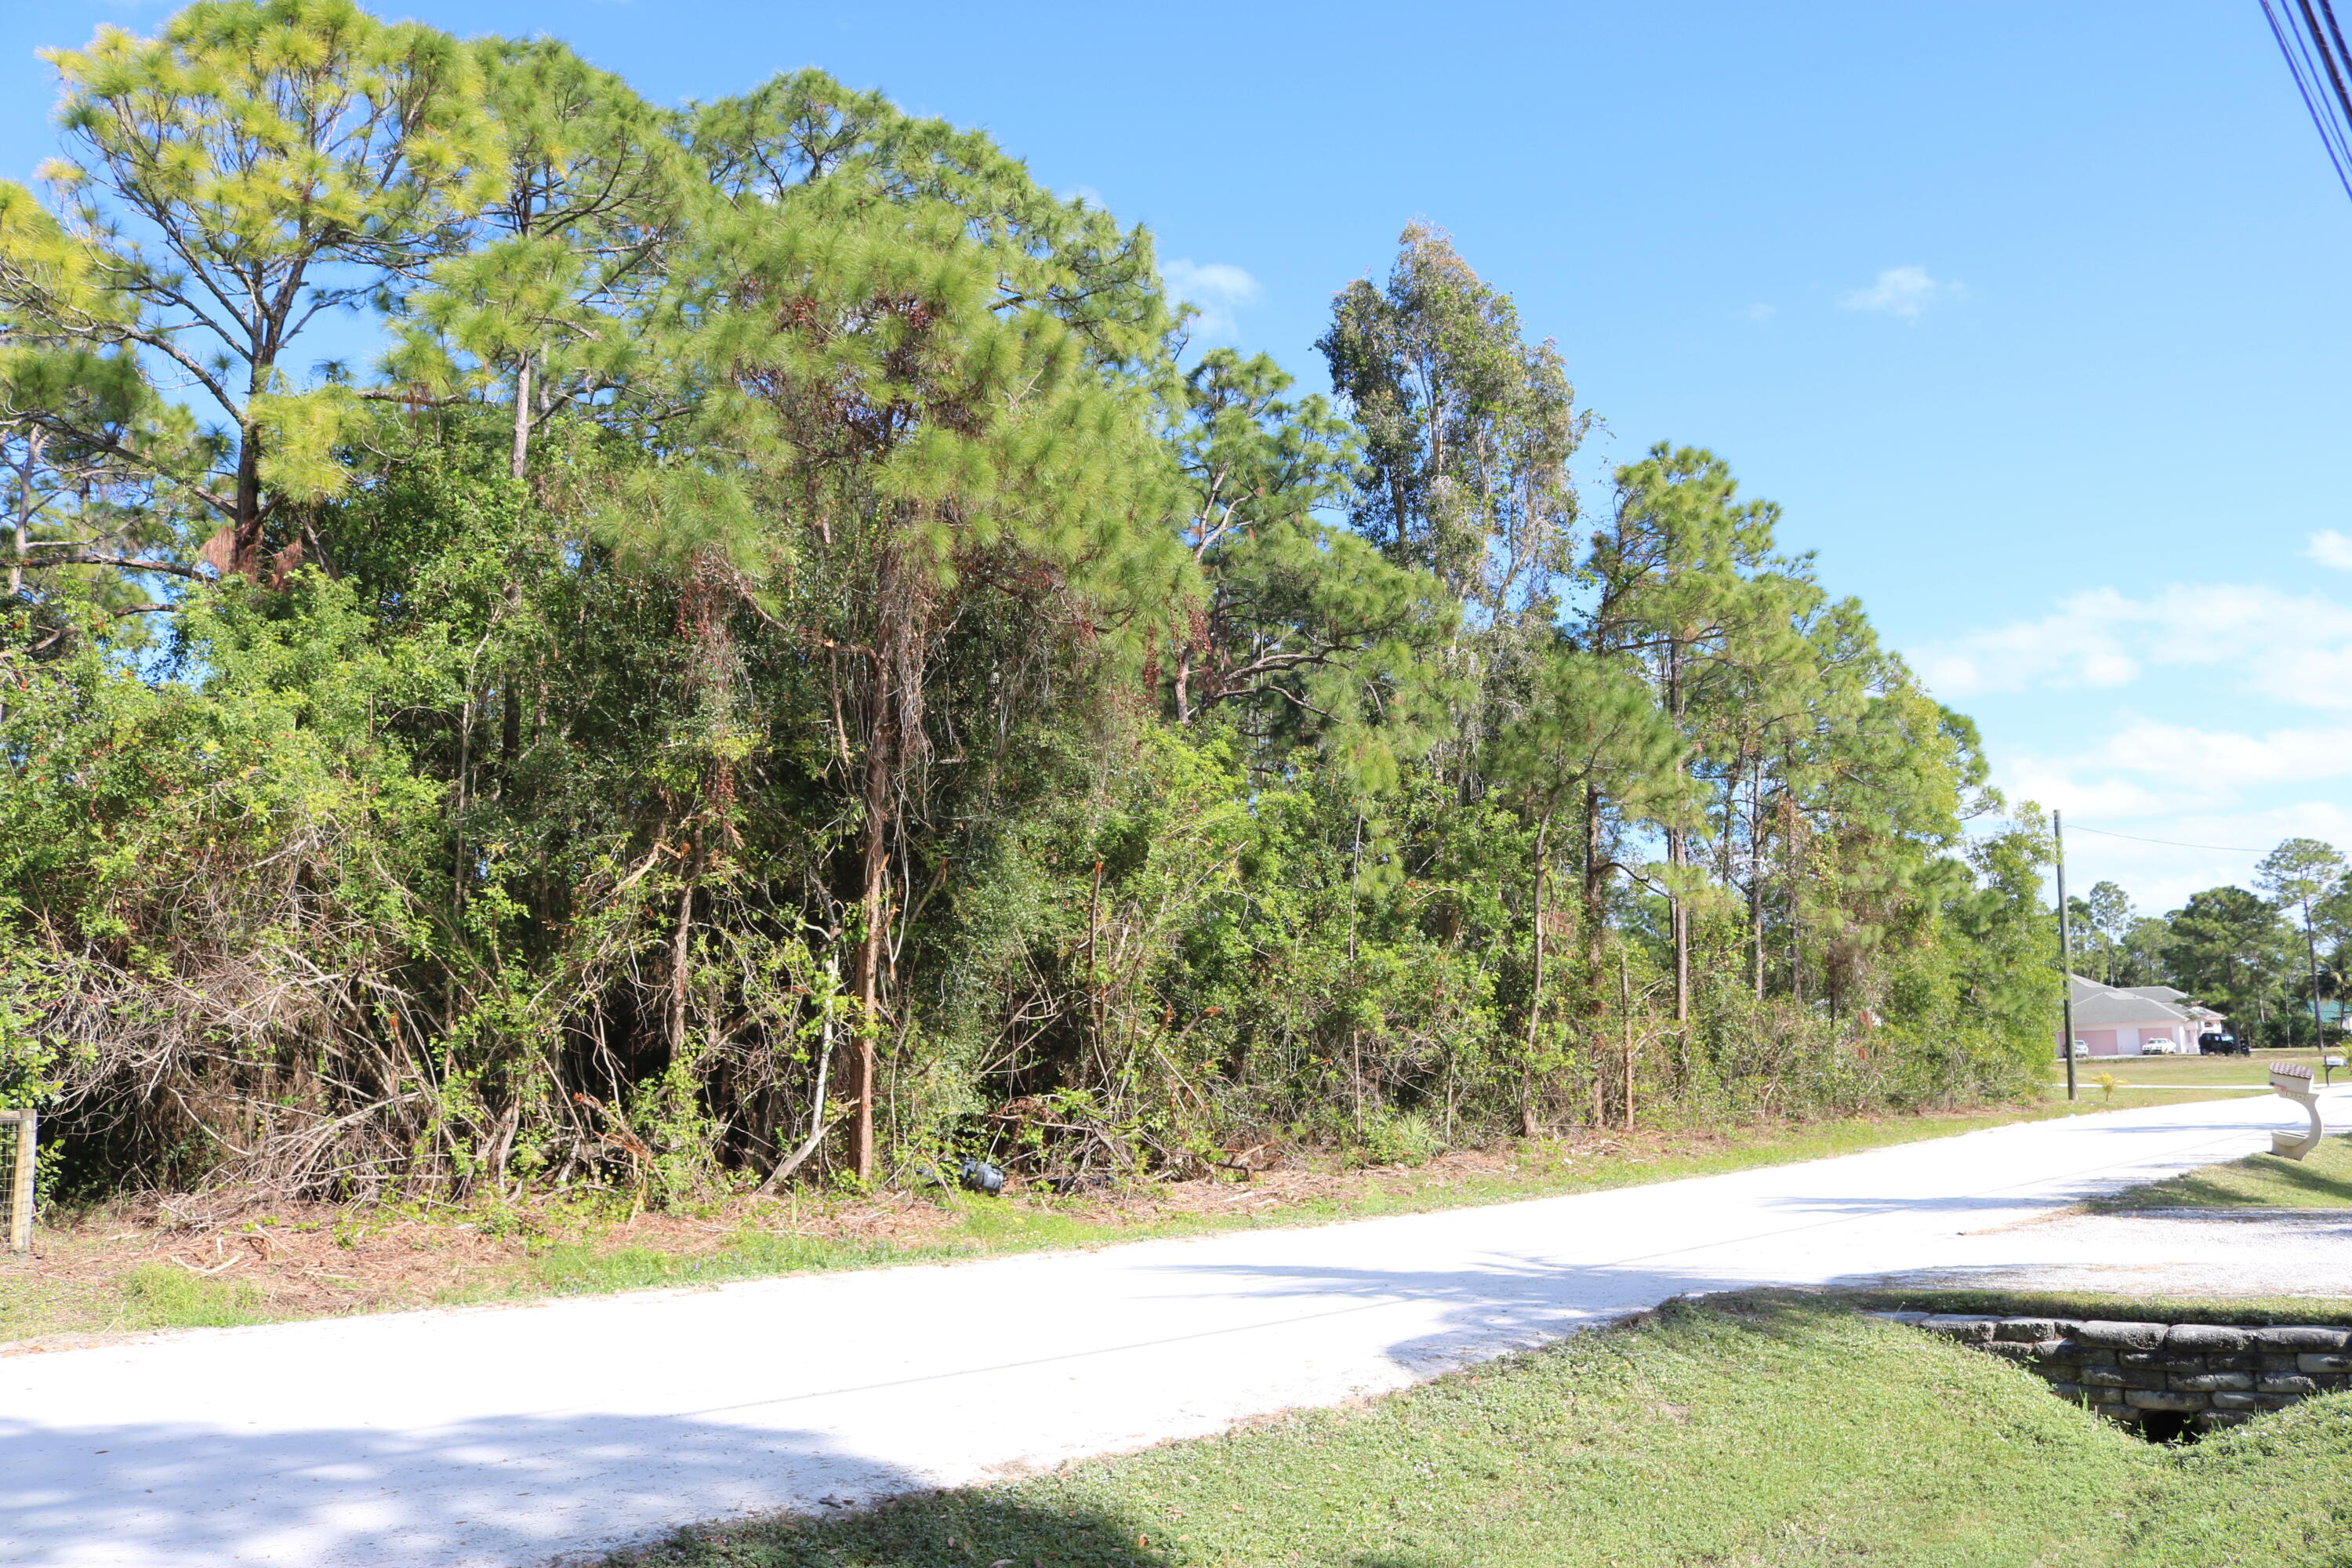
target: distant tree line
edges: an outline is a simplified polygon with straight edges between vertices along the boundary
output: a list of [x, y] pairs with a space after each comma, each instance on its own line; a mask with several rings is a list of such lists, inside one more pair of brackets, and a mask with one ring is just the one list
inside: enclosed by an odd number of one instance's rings
[[[1561, 359], [1433, 228], [1408, 227], [1388, 276], [1341, 289], [1321, 345], [1337, 400], [1300, 393], [1269, 359], [1191, 350], [1144, 231], [1044, 189], [994, 143], [805, 71], [711, 104], [664, 110], [552, 40], [461, 39], [329, 0], [227, 0], [57, 54], [66, 149], [40, 195], [0, 184], [0, 445], [11, 531], [0, 654], [0, 1100], [50, 1106], [66, 1184], [231, 1184], [332, 1197], [609, 1186], [664, 1196], [816, 1178], [895, 1181], [961, 1150], [1058, 1182], [1238, 1165], [1302, 1144], [1393, 1161], [1501, 1135], [1930, 1106], [2024, 1092], [2044, 1069], [2057, 996], [2041, 817], [2002, 818], [1972, 723], [1935, 701], [1708, 451], [1660, 446], [1590, 498], [1570, 478], [1588, 425]], [[386, 345], [367, 365], [324, 360], [320, 326], [354, 316]]]
[[2342, 853], [2321, 839], [2292, 837], [2281, 842], [2255, 868], [2251, 889], [2229, 884], [2195, 893], [2179, 908], [2158, 917], [2140, 913], [2119, 884], [2103, 880], [2068, 904], [2084, 975], [2115, 985], [2168, 984], [2228, 1015], [2240, 1036], [2265, 1047], [2315, 1045], [2314, 995], [2321, 999], [2320, 1019], [2330, 1042], [2344, 1037], [2340, 1011], [2352, 957], [2352, 874]]

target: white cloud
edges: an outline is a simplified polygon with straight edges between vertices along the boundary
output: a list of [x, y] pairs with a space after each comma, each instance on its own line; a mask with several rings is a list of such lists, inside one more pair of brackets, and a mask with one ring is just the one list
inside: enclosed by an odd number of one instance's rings
[[2105, 738], [2064, 759], [2019, 758], [2012, 771], [2018, 790], [2037, 799], [2080, 800], [2093, 812], [2140, 816], [2237, 805], [2247, 792], [2274, 785], [2309, 785], [2352, 775], [2352, 732], [2338, 727], [2274, 729], [2263, 733], [2200, 729], [2148, 720], [2131, 720]]
[[2307, 837], [2352, 847], [2352, 812], [2337, 802], [2310, 799], [2294, 800], [2270, 806], [2135, 816], [2116, 810], [2095, 790], [2036, 797], [2060, 805], [2065, 816], [2069, 891], [2077, 893], [2101, 879], [2111, 879], [2124, 887], [2142, 914], [2158, 914], [2180, 907], [2192, 893], [2228, 883], [2251, 888], [2256, 864], [2274, 845], [2290, 837]]
[[1741, 313], [1748, 321], [1759, 323], [1771, 320], [1777, 313], [1777, 307], [1767, 301], [1749, 304]]
[[2352, 537], [2333, 530], [2325, 530], [2312, 535], [2305, 552], [2307, 557], [2320, 564], [2336, 569], [2352, 570]]
[[1256, 302], [1263, 291], [1255, 279], [1243, 267], [1219, 262], [1199, 264], [1180, 258], [1162, 264], [1162, 277], [1171, 293], [1197, 309], [1192, 332], [1196, 340], [1232, 340], [1239, 335], [1236, 309]]
[[1956, 697], [2038, 686], [2113, 688], [2137, 679], [2142, 666], [2126, 651], [2117, 626], [2133, 618], [2130, 604], [2115, 589], [2100, 588], [2071, 595], [2044, 619], [1987, 629], [1919, 651], [1915, 665], [1932, 690]]
[[1913, 662], [1931, 689], [1947, 697], [2039, 689], [2114, 689], [2129, 685], [2151, 669], [2209, 667], [2234, 676], [2241, 689], [2295, 705], [2334, 710], [2352, 708], [2352, 606], [2331, 599], [2254, 586], [2176, 584], [2137, 598], [2103, 587], [2069, 595], [2048, 617], [1983, 630], [1918, 650]]
[[2079, 889], [2102, 878], [2116, 880], [2150, 913], [2178, 906], [2193, 891], [2228, 882], [2246, 885], [2258, 857], [2286, 837], [2308, 836], [2352, 847], [2352, 814], [2330, 782], [2352, 776], [2352, 735], [2333, 728], [2282, 728], [2260, 734], [2196, 728], [2134, 718], [2108, 735], [2068, 755], [2012, 754], [1998, 760], [1995, 780], [2011, 800], [2030, 799], [2062, 809], [2067, 817], [2070, 884]]
[[1956, 282], [1936, 280], [1920, 266], [1902, 266], [1883, 269], [1871, 286], [1843, 293], [1838, 301], [1844, 309], [1892, 315], [1905, 319], [1916, 319], [1932, 304], [1965, 297], [1966, 288]]

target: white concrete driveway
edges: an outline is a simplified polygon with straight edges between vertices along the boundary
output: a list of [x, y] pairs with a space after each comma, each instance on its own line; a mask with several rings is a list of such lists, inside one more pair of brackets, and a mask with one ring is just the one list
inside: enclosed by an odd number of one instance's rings
[[[2088, 1194], [2256, 1150], [2300, 1116], [2276, 1099], [2238, 1099], [2003, 1128], [1811, 1163], [1478, 1209], [969, 1263], [775, 1279], [705, 1289], [181, 1334], [122, 1345], [0, 1359], [0, 1563], [42, 1565], [522, 1566], [566, 1552], [647, 1539], [680, 1523], [955, 1484], [1219, 1428], [1239, 1417], [1387, 1390], [1694, 1289], [1882, 1279], [1928, 1270], [1957, 1279], [2097, 1261], [2083, 1220], [2023, 1225]], [[2216, 1263], [2242, 1249], [2243, 1231], [2117, 1221], [2119, 1261], [2142, 1270]]]

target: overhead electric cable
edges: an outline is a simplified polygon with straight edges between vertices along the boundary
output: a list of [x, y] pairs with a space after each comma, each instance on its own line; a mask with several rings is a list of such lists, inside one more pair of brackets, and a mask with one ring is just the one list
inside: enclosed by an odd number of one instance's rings
[[[2341, 55], [2343, 47], [2340, 32], [2335, 37], [2332, 47], [2328, 31], [2324, 33], [2311, 0], [2296, 0], [2305, 20], [2306, 33], [2318, 53], [2339, 110], [2352, 121], [2352, 90], [2347, 90]], [[2332, 9], [2329, 13], [2330, 32], [2334, 31]]]
[[2075, 826], [2076, 831], [2133, 841], [2169, 847], [2255, 855], [2266, 853], [2261, 849], [2194, 844], [2158, 839], [2087, 827], [2078, 822]]
[[[2339, 110], [2352, 122], [2352, 100], [2346, 100], [2341, 91], [2342, 72], [2335, 68], [2338, 58], [2352, 58], [2341, 46], [2341, 34], [2328, 7], [2329, 31], [2336, 34], [2337, 47], [2332, 51], [2326, 35], [2311, 38], [2290, 19], [2284, 24], [2269, 0], [2258, 1], [2331, 163], [2348, 198], [2352, 196], [2352, 142], [2347, 142], [2347, 124], [2339, 121], [2336, 110]], [[2339, 91], [2332, 97], [2319, 82], [2320, 72], [2309, 57], [2315, 43], [2319, 53], [2330, 61], [2330, 73], [2339, 83]]]
[[2319, 0], [2320, 12], [2326, 17], [2330, 37], [2333, 42], [2336, 58], [2340, 60], [2352, 60], [2352, 48], [2347, 48], [2346, 37], [2334, 15], [2331, 0]]
[[[2309, 84], [2305, 102], [2318, 106], [2324, 133], [2338, 154], [2352, 154], [2352, 138], [2347, 138], [2340, 115], [2343, 97], [2340, 83], [2325, 40], [2315, 40], [2308, 30], [2294, 30], [2294, 37], [2301, 61], [2303, 79]], [[2304, 14], [2308, 25], [2310, 14], [2306, 8]]]
[[[2324, 64], [2326, 55], [2326, 42], [2295, 25], [2291, 14], [2284, 28], [2294, 43], [2289, 63], [2301, 93], [2341, 178], [2352, 171], [2352, 138], [2338, 117], [2340, 94], [2332, 95], [2323, 78], [2330, 73]], [[2309, 11], [2303, 13], [2308, 25]]]
[[2297, 0], [2304, 26], [2298, 30], [2290, 24], [2310, 87], [2305, 96], [2307, 106], [2317, 104], [2324, 135], [2332, 147], [2331, 154], [2340, 171], [2352, 167], [2352, 96], [2347, 96], [2344, 73], [2307, 0]]

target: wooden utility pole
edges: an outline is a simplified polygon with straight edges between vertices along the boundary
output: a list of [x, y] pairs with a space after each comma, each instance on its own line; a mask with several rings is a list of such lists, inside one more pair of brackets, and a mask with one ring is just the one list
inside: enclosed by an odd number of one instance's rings
[[2061, 962], [2063, 1034], [2060, 1049], [2066, 1065], [2067, 1099], [2072, 1101], [2077, 1098], [2076, 1070], [2074, 1052], [2074, 1028], [2072, 992], [2070, 923], [2067, 904], [2063, 836], [2063, 813], [2055, 810], [2053, 814]]
[[2313, 929], [2309, 898], [2304, 900], [2308, 970], [2312, 1008], [2315, 1028], [2315, 1046], [2324, 1067], [2326, 1056], [2326, 1048], [2320, 995], [2319, 973], [2315, 953], [2315, 938]]

